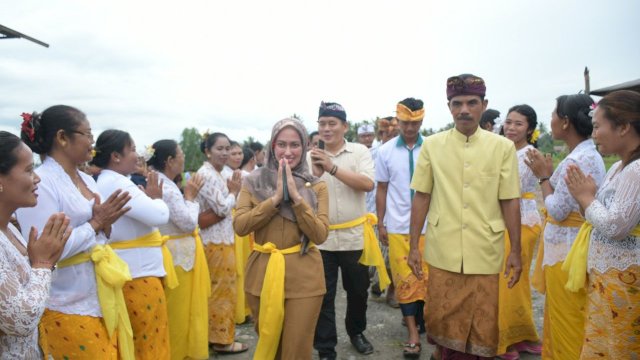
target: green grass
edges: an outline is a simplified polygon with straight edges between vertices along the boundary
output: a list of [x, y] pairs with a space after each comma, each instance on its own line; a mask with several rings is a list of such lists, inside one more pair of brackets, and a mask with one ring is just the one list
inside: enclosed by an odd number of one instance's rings
[[[611, 155], [613, 156], [604, 156], [603, 158], [606, 170], [608, 171], [611, 166], [620, 159], [619, 158], [619, 157], [615, 155]], [[564, 153], [557, 153], [553, 155], [553, 159], [554, 169], [557, 168], [558, 164], [568, 155]]]

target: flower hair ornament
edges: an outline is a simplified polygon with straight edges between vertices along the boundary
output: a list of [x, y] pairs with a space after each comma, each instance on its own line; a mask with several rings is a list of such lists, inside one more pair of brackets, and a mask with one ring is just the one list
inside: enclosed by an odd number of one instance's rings
[[21, 125], [21, 131], [25, 133], [32, 143], [35, 139], [35, 130], [33, 122], [34, 115], [37, 113], [32, 114], [26, 113], [22, 113], [21, 116], [23, 119], [23, 121]]
[[140, 155], [144, 158], [145, 162], [147, 162], [153, 157], [155, 153], [155, 149], [150, 145], [148, 146], [146, 146], [144, 153]]
[[591, 104], [590, 108], [590, 112], [588, 114], [589, 117], [593, 118], [595, 111], [597, 107], [597, 102], [593, 102], [595, 103]]
[[531, 135], [530, 142], [531, 144], [535, 144], [537, 141], [540, 135], [540, 130], [536, 128]]

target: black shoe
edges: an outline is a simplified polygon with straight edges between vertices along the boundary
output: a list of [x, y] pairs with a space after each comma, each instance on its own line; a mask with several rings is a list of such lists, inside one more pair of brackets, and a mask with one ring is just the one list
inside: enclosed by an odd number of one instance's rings
[[319, 354], [319, 360], [336, 360], [337, 356], [337, 354], [335, 353], [331, 354]]
[[350, 338], [352, 344], [356, 349], [358, 352], [365, 355], [373, 353], [374, 349], [372, 344], [367, 340], [365, 336], [361, 333]]

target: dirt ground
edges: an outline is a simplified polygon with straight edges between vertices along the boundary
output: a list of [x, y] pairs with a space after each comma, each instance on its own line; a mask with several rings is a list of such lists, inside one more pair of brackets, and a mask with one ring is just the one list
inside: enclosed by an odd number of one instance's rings
[[[366, 356], [358, 353], [350, 343], [344, 327], [344, 316], [346, 305], [346, 294], [339, 283], [336, 301], [336, 319], [338, 331], [338, 345], [336, 349], [339, 360], [348, 360], [365, 359], [372, 360], [403, 359], [402, 352], [402, 344], [406, 339], [406, 330], [401, 323], [401, 314], [399, 309], [393, 309], [386, 304], [383, 297], [377, 299], [370, 296], [368, 302], [367, 317], [368, 323], [365, 335], [373, 345], [375, 349], [374, 353]], [[257, 339], [252, 324], [238, 326], [236, 332], [236, 340], [248, 344], [251, 348], [247, 352], [235, 355], [213, 355], [210, 359], [247, 360], [252, 359]], [[540, 336], [542, 333], [542, 328], [544, 297], [532, 290], [533, 295], [534, 317]], [[421, 359], [428, 359], [434, 350], [433, 346], [427, 344], [426, 338], [422, 334], [422, 341], [423, 347]], [[529, 355], [523, 355], [520, 359], [527, 360], [539, 359], [539, 356]], [[317, 360], [317, 354], [314, 350], [313, 358]]]

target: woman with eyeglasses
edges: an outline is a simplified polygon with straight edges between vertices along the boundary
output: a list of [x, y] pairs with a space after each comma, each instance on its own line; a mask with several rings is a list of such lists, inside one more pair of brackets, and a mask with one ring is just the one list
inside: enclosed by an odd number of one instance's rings
[[590, 175], [598, 186], [602, 183], [605, 175], [604, 163], [591, 137], [593, 128], [591, 114], [593, 100], [586, 94], [562, 95], [557, 98], [550, 125], [553, 138], [564, 142], [570, 152], [554, 171], [551, 156], [543, 154], [536, 149], [529, 149], [524, 161], [538, 179], [544, 199], [547, 214], [543, 231], [543, 238], [540, 242], [532, 285], [545, 294], [545, 300], [542, 359], [579, 359], [584, 335], [584, 311], [586, 296], [584, 289], [576, 293], [566, 290], [567, 274], [561, 269], [580, 227], [586, 221], [580, 211], [580, 206], [571, 195], [564, 179], [571, 164], [578, 166], [584, 174]]
[[40, 179], [34, 171], [33, 156], [32, 152], [16, 135], [0, 130], [0, 359], [14, 359], [23, 358], [34, 359], [42, 357], [38, 344], [38, 324], [49, 296], [52, 274], [52, 269], [59, 258], [70, 235], [69, 219], [62, 213], [52, 214], [45, 224], [39, 237], [37, 229], [29, 229], [28, 243], [11, 221], [12, 214], [19, 208], [36, 206], [37, 200], [36, 190]]
[[44, 163], [34, 171], [41, 179], [37, 192], [38, 202], [35, 207], [18, 209], [17, 219], [21, 226], [23, 238], [28, 238], [32, 227], [42, 230], [52, 214], [63, 212], [68, 216], [73, 230], [62, 253], [58, 267], [53, 276], [49, 299], [39, 326], [41, 347], [45, 357], [84, 359], [114, 359], [118, 357], [118, 347], [114, 347], [116, 328], [107, 328], [100, 304], [94, 263], [86, 255], [104, 245], [112, 224], [128, 210], [126, 204], [130, 198], [128, 193], [119, 191], [107, 198], [101, 198], [93, 178], [78, 170], [78, 166], [91, 159], [94, 143], [90, 124], [85, 114], [76, 108], [64, 105], [48, 107], [43, 113], [23, 114], [21, 137], [33, 152], [41, 155]]

